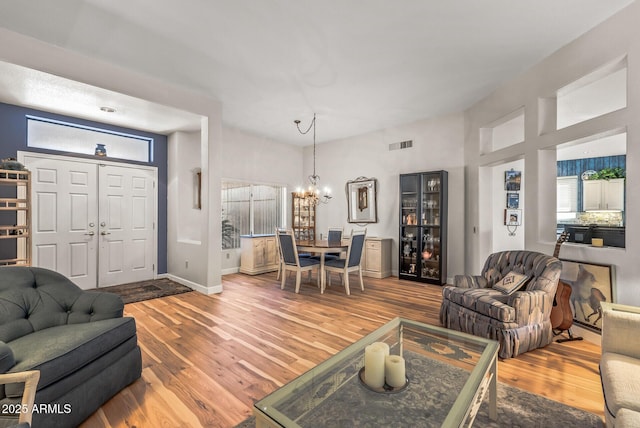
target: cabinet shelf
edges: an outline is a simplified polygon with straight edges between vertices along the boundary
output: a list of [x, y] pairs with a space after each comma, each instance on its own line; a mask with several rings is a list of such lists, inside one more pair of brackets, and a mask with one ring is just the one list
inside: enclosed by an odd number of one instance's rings
[[292, 228], [295, 238], [299, 240], [308, 240], [315, 239], [316, 233], [316, 224], [315, 220], [316, 216], [316, 209], [315, 205], [311, 204], [308, 199], [300, 197], [297, 193], [293, 192], [292, 195]]
[[[8, 257], [0, 260], [0, 265], [30, 265], [31, 261], [30, 192], [31, 175], [30, 171], [0, 170], [0, 185], [1, 189], [0, 200], [0, 211], [3, 212], [2, 220], [4, 224], [0, 224], [0, 238], [4, 250]], [[10, 215], [11, 211], [16, 215]]]

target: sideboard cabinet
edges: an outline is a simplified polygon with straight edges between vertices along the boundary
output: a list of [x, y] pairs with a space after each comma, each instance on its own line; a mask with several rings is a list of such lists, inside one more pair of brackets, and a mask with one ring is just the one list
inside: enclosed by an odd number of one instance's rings
[[278, 270], [278, 258], [276, 242], [276, 237], [273, 235], [241, 235], [241, 261], [240, 272], [245, 274], [254, 275]]
[[365, 247], [363, 251], [362, 270], [363, 276], [378, 278], [385, 278], [391, 275], [391, 255], [392, 239], [388, 238], [372, 237], [367, 237], [365, 240]]

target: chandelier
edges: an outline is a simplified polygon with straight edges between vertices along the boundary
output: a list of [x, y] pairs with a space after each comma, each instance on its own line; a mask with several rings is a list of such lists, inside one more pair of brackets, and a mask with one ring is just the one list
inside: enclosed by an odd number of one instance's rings
[[299, 132], [304, 135], [308, 133], [313, 128], [313, 174], [308, 177], [309, 182], [310, 184], [307, 190], [297, 189], [296, 194], [299, 198], [307, 199], [312, 205], [316, 205], [320, 203], [328, 203], [331, 198], [330, 190], [326, 186], [321, 193], [319, 187], [320, 176], [316, 174], [316, 116], [314, 112], [312, 121], [306, 131], [300, 129], [301, 120], [295, 120], [294, 122]]

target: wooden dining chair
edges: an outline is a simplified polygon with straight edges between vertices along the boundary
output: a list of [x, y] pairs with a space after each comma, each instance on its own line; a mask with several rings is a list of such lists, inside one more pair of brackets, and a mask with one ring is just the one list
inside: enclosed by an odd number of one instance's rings
[[327, 277], [327, 284], [331, 286], [331, 272], [336, 272], [342, 274], [342, 278], [347, 296], [350, 295], [349, 278], [349, 273], [357, 271], [359, 275], [361, 290], [364, 291], [364, 285], [363, 281], [361, 263], [366, 233], [366, 229], [361, 231], [352, 231], [349, 247], [348, 247], [346, 259], [334, 259], [325, 261], [325, 269]]
[[278, 257], [278, 266], [277, 275], [276, 279], [279, 280], [280, 279], [280, 275], [283, 274], [283, 258], [278, 234], [282, 232], [282, 233], [286, 232], [286, 229], [276, 227], [275, 230], [276, 239], [275, 241], [276, 245], [276, 249]]
[[318, 267], [320, 265], [320, 261], [312, 258], [299, 258], [294, 236], [292, 231], [289, 230], [285, 232], [277, 231], [278, 242], [282, 256], [282, 268], [281, 289], [284, 289], [287, 271], [296, 271], [296, 281], [295, 292], [298, 293], [299, 291], [301, 280], [301, 274], [305, 271], [310, 272], [314, 269], [318, 270], [317, 279], [317, 284], [320, 288], [320, 273]]
[[[332, 227], [328, 229], [327, 241], [331, 243], [334, 242], [342, 242], [343, 228]], [[340, 251], [336, 253], [328, 253], [324, 254], [325, 261], [328, 260], [340, 258], [341, 254]], [[313, 258], [320, 260], [321, 256], [316, 254]]]
[[[339, 228], [329, 228], [328, 233], [328, 242], [341, 242], [343, 233], [343, 228]], [[325, 256], [325, 261], [331, 259], [337, 259], [341, 257], [341, 253], [326, 253]]]
[[28, 371], [4, 373], [0, 375], [0, 385], [10, 384], [11, 383], [25, 383], [20, 408], [25, 409], [28, 410], [20, 412], [18, 418], [18, 424], [13, 426], [20, 428], [30, 427], [32, 420], [32, 412], [34, 405], [37, 386], [40, 376], [40, 371], [36, 370], [32, 370]]

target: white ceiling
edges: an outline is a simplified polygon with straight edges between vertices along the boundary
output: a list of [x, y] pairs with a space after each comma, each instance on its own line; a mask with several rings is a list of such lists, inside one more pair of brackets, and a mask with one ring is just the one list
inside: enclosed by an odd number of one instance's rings
[[[306, 127], [314, 112], [318, 114], [317, 142], [342, 138], [462, 110], [604, 20], [633, 0], [456, 0], [446, 1], [424, 0], [182, 0], [178, 2], [163, 0], [49, 0], [0, 1], [0, 27], [201, 92], [222, 101], [224, 124], [300, 146], [311, 144], [310, 136], [300, 136], [292, 122], [299, 118]], [[0, 63], [0, 101], [164, 133], [199, 125], [197, 118], [139, 100]], [[103, 105], [116, 105], [119, 112], [110, 119], [96, 109]], [[61, 111], [60, 95], [70, 100]]]

